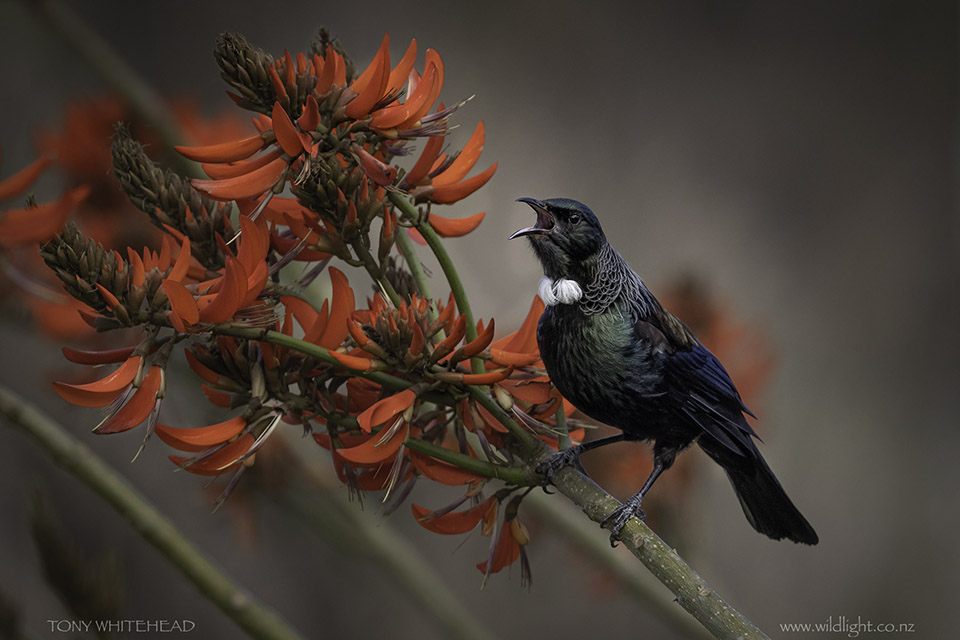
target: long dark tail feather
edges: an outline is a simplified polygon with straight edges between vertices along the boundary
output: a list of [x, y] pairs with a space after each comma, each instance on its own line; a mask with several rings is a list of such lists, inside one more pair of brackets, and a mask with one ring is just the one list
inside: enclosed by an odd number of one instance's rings
[[791, 501], [767, 464], [759, 454], [754, 459], [753, 469], [735, 468], [726, 467], [726, 471], [748, 521], [756, 530], [775, 540], [786, 538], [795, 542], [811, 545], [816, 545], [820, 539], [812, 527]]

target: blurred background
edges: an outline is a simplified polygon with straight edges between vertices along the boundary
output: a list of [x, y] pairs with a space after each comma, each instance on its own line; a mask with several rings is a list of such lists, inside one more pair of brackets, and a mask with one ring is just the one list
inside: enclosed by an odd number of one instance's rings
[[[396, 60], [412, 37], [442, 54], [447, 73], [441, 100], [476, 97], [455, 115], [460, 145], [483, 118], [488, 138], [478, 169], [499, 161], [498, 173], [486, 187], [448, 210], [457, 217], [487, 211], [479, 231], [450, 243], [478, 316], [495, 318], [504, 331], [520, 325], [541, 273], [528, 247], [505, 239], [532, 219], [517, 197], [574, 197], [592, 206], [613, 244], [664, 300], [708, 336], [758, 414], [763, 454], [822, 539], [814, 548], [767, 540], [749, 527], [723, 474], [696, 449], [650, 493], [649, 524], [731, 603], [773, 637], [783, 637], [779, 624], [853, 620], [915, 625], [915, 638], [949, 637], [955, 600], [957, 501], [960, 242], [957, 191], [957, 6], [946, 2], [590, 2], [519, 3], [494, 0], [470, 7], [430, 2], [126, 2], [64, 3], [147, 82], [196, 121], [214, 120], [227, 111], [248, 121], [227, 99], [211, 52], [218, 33], [235, 30], [275, 56], [306, 49], [321, 24], [337, 36], [362, 69], [388, 31]], [[379, 567], [314, 534], [289, 506], [269, 498], [269, 479], [255, 481], [214, 516], [204, 479], [173, 472], [160, 442], [129, 464], [142, 436], [94, 437], [95, 412], [71, 407], [53, 394], [48, 383], [70, 371], [55, 342], [40, 331], [9, 283], [3, 285], [0, 382], [38, 404], [117, 468], [230, 574], [280, 611], [308, 637], [447, 637]], [[197, 637], [236, 638], [240, 632], [96, 497], [59, 469], [18, 432], [0, 428], [0, 592], [33, 637], [53, 637], [48, 620], [72, 618], [45, 581], [29, 519], [34, 488], [42, 486], [66, 536], [92, 557], [115, 553], [119, 619], [192, 619]], [[628, 634], [652, 638], [683, 637], [684, 632], [633, 596], [568, 539], [531, 513], [533, 589], [521, 589], [518, 571], [493, 576], [482, 591], [475, 564], [486, 557], [486, 539], [438, 536], [419, 528], [404, 507], [378, 525], [407, 542], [495, 638], [555, 638]], [[0, 2], [1, 178], [28, 164], [59, 135], [61, 154], [94, 128], [85, 119], [65, 136], [70, 109], [106, 97], [110, 88], [29, 5]], [[597, 481], [622, 498], [640, 486], [649, 451], [624, 443], [584, 461]], [[187, 375], [181, 393], [172, 392], [162, 421], [186, 427], [211, 413]], [[72, 178], [64, 170], [48, 170], [34, 190], [39, 201], [54, 199]], [[413, 500], [436, 508], [454, 496], [427, 491]], [[647, 571], [622, 550], [610, 551], [639, 573]], [[370, 495], [364, 509], [376, 514], [379, 501]]]

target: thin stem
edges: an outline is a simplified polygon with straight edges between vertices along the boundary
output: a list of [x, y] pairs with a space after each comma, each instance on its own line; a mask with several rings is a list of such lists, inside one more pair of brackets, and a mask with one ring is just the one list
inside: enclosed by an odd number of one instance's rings
[[490, 394], [488, 387], [471, 385], [466, 387], [472, 398], [494, 416], [516, 438], [527, 453], [532, 453], [536, 451], [540, 443], [529, 431], [513, 419], [496, 401]]
[[[722, 640], [736, 638], [751, 640], [769, 639], [766, 635], [738, 611], [732, 607], [703, 580], [683, 559], [640, 520], [633, 518], [625, 525], [620, 537], [621, 543], [643, 563], [651, 573], [673, 593], [678, 603], [717, 638]], [[577, 505], [591, 520], [600, 523], [621, 504], [588, 478], [571, 467], [564, 467], [554, 474], [553, 483], [557, 489]], [[554, 452], [545, 447], [541, 460]]]
[[127, 482], [84, 445], [66, 433], [64, 429], [8, 389], [0, 386], [0, 414], [10, 423], [23, 431], [59, 465], [99, 495], [130, 523], [139, 535], [152, 545], [211, 601], [253, 638], [268, 640], [293, 640], [302, 637], [273, 610], [260, 602], [251, 594], [236, 584], [189, 542], [176, 527]]
[[429, 442], [414, 438], [408, 438], [404, 444], [410, 449], [467, 470], [487, 477], [500, 479], [510, 484], [518, 486], [529, 486], [536, 483], [536, 479], [530, 476], [529, 472], [520, 467], [508, 467], [471, 457]]
[[[471, 307], [464, 287], [457, 270], [439, 237], [427, 221], [420, 221], [416, 227], [421, 234], [436, 257], [449, 284], [460, 314], [464, 316], [466, 321], [466, 340], [471, 341], [477, 338], [476, 325]], [[392, 191], [388, 196], [392, 202], [414, 220], [420, 219], [420, 214], [411, 202], [400, 194]], [[484, 365], [482, 360], [478, 358], [471, 358], [471, 367], [474, 373], [480, 373], [484, 371]]]
[[391, 301], [393, 305], [399, 307], [403, 299], [396, 291], [392, 284], [384, 277], [382, 268], [369, 251], [361, 242], [356, 242], [352, 245], [364, 267], [373, 280], [380, 285]]
[[[422, 297], [432, 300], [433, 296], [430, 289], [429, 282], [421, 262], [418, 257], [412, 241], [402, 228], [396, 231], [396, 243], [418, 287], [420, 293]], [[431, 304], [431, 321], [435, 319], [436, 311]]]
[[534, 491], [524, 499], [523, 508], [542, 518], [551, 529], [564, 537], [577, 552], [585, 554], [602, 569], [615, 577], [626, 591], [633, 595], [641, 606], [647, 607], [662, 620], [678, 632], [678, 637], [689, 638], [709, 637], [709, 633], [695, 619], [680, 608], [650, 573], [636, 570], [635, 565], [625, 561], [622, 555], [611, 549], [605, 536], [599, 535], [596, 526], [590, 522], [570, 503], [554, 499], [543, 492]]

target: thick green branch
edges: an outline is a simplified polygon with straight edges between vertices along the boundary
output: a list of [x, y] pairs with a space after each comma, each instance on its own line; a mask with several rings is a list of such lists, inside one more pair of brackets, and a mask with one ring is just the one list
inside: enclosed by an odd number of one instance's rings
[[302, 637], [273, 610], [256, 600], [254, 596], [237, 585], [184, 538], [175, 526], [122, 478], [84, 445], [66, 433], [61, 427], [7, 389], [0, 387], [0, 414], [11, 424], [22, 430], [59, 465], [93, 490], [133, 525], [134, 529], [192, 582], [198, 590], [252, 637], [267, 640], [294, 640]]
[[[633, 518], [625, 526], [620, 537], [621, 543], [643, 563], [651, 573], [673, 593], [678, 603], [718, 639], [730, 639], [759, 640], [769, 638], [739, 612], [732, 607], [703, 580], [683, 559], [640, 520]], [[619, 502], [590, 480], [572, 467], [565, 467], [554, 475], [553, 482], [557, 489], [575, 503], [591, 520], [600, 523], [619, 506]], [[552, 452], [548, 450], [543, 453], [544, 458]]]
[[536, 483], [536, 479], [532, 477], [530, 473], [521, 467], [508, 467], [471, 457], [429, 442], [414, 438], [408, 438], [404, 443], [410, 449], [467, 470], [487, 477], [500, 479], [517, 486], [529, 486]]

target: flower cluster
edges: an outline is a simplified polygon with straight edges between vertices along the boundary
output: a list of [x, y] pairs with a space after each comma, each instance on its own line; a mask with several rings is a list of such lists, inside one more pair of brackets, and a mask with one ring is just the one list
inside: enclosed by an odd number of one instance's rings
[[[425, 277], [416, 259], [415, 242], [426, 243], [444, 264], [451, 264], [439, 238], [466, 235], [482, 222], [484, 213], [458, 218], [436, 215], [432, 208], [463, 200], [490, 180], [497, 165], [470, 176], [484, 148], [485, 130], [481, 121], [459, 153], [444, 147], [450, 118], [466, 101], [448, 107], [439, 101], [445, 70], [439, 54], [428, 48], [419, 72], [415, 40], [393, 65], [386, 36], [370, 64], [358, 75], [340, 46], [322, 31], [308, 52], [272, 57], [235, 35], [222, 35], [214, 52], [233, 102], [256, 113], [250, 133], [224, 143], [176, 147], [182, 157], [197, 162], [207, 177], [187, 177], [153, 162], [126, 126], [115, 130], [112, 152], [114, 172], [130, 201], [163, 233], [156, 249], [106, 248], [69, 222], [56, 236], [43, 235], [41, 255], [70, 295], [84, 305], [80, 316], [97, 331], [125, 328], [140, 331], [135, 343], [109, 351], [63, 350], [68, 359], [80, 365], [117, 367], [93, 382], [54, 384], [61, 398], [77, 406], [106, 408], [95, 434], [115, 434], [145, 424], [143, 444], [153, 435], [179, 453], [169, 458], [184, 471], [205, 475], [232, 474], [219, 500], [224, 499], [276, 431], [296, 425], [329, 451], [337, 476], [354, 492], [381, 491], [398, 506], [421, 480], [463, 488], [453, 504], [435, 510], [413, 505], [413, 514], [425, 528], [440, 533], [461, 533], [479, 526], [491, 539], [489, 558], [477, 566], [486, 576], [520, 560], [524, 578], [530, 576], [524, 548], [530, 536], [517, 514], [526, 488], [537, 481], [525, 465], [542, 441], [552, 446], [584, 435], [567, 420], [572, 409], [546, 377], [534, 336], [543, 305], [537, 297], [520, 329], [498, 339], [494, 319], [475, 321], [456, 274], [445, 270], [452, 292], [447, 299], [428, 297]], [[207, 399], [232, 415], [207, 426], [170, 426], [159, 421], [170, 361], [179, 344]], [[346, 272], [361, 268], [375, 283], [375, 292], [360, 304]], [[507, 484], [485, 497], [491, 478], [508, 478]], [[401, 163], [418, 140], [425, 143], [416, 158]], [[326, 282], [329, 295], [317, 300], [316, 285]]]

